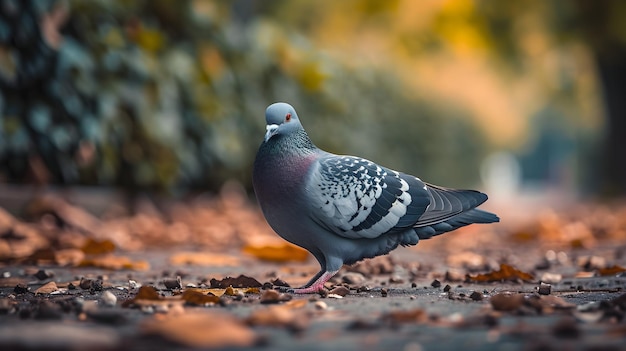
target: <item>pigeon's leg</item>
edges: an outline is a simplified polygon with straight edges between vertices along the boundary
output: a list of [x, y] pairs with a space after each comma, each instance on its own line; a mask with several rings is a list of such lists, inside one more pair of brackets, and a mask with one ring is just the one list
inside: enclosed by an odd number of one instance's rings
[[323, 268], [314, 276], [304, 285], [299, 288], [302, 289], [307, 288], [309, 287], [315, 283], [325, 272], [325, 269]]
[[302, 288], [293, 289], [292, 293], [300, 294], [315, 293], [319, 291], [324, 289], [324, 284], [339, 271], [337, 270], [335, 271], [320, 271], [321, 275], [319, 273], [315, 277], [319, 276], [310, 286]]

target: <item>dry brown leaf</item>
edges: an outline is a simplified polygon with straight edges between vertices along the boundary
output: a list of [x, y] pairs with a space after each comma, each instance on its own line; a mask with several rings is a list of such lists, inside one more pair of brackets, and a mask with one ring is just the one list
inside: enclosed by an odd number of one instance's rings
[[157, 292], [157, 291], [154, 287], [150, 286], [144, 286], [140, 287], [137, 293], [134, 298], [135, 299], [150, 300], [160, 300], [164, 298]]
[[610, 267], [602, 268], [598, 269], [598, 274], [602, 276], [611, 276], [624, 272], [626, 272], [626, 268], [622, 267], [618, 265], [614, 265]]
[[393, 323], [424, 323], [428, 321], [428, 317], [427, 313], [423, 310], [418, 308], [419, 309], [415, 309], [406, 311], [400, 310], [388, 312], [388, 313], [382, 316], [382, 320], [387, 321]]
[[58, 265], [63, 266], [76, 266], [80, 264], [85, 258], [85, 254], [82, 250], [76, 249], [64, 249], [62, 250], [58, 250], [54, 252], [55, 261]]
[[523, 294], [498, 293], [490, 298], [490, 302], [494, 310], [499, 311], [512, 311], [516, 310], [521, 307], [524, 303], [525, 298]]
[[19, 284], [27, 284], [29, 280], [29, 279], [21, 277], [9, 277], [7, 278], [0, 278], [0, 288], [12, 288]]
[[[244, 294], [260, 294], [260, 290], [258, 287], [250, 288], [235, 288], [229, 287], [227, 288], [188, 288], [184, 291], [193, 291], [202, 294], [208, 294], [213, 295], [219, 297], [225, 294], [229, 295], [227, 292], [234, 294], [231, 296], [237, 295], [240, 291]], [[232, 289], [232, 291], [229, 290]]]
[[521, 271], [517, 269], [512, 266], [505, 264], [500, 264], [500, 270], [491, 272], [490, 273], [473, 275], [468, 276], [470, 281], [477, 282], [490, 282], [511, 281], [515, 281], [520, 280], [530, 282], [534, 280], [534, 278], [531, 274]]
[[285, 305], [274, 305], [267, 308], [254, 310], [246, 320], [247, 323], [253, 326], [261, 326], [282, 327], [294, 330], [300, 330], [305, 328], [309, 322], [309, 316], [304, 313], [295, 311], [293, 307]]
[[210, 280], [210, 288], [221, 288], [225, 289], [229, 287], [244, 288], [260, 287], [263, 285], [259, 281], [251, 277], [246, 276], [240, 275], [235, 278], [231, 277], [227, 277], [221, 280], [214, 279], [214, 278]]
[[149, 270], [149, 262], [140, 260], [138, 261], [134, 261], [124, 256], [104, 255], [106, 256], [98, 256], [84, 259], [78, 266], [81, 267], [94, 267], [107, 269], [114, 270]]
[[203, 306], [212, 303], [218, 303], [220, 300], [219, 296], [204, 294], [200, 292], [188, 289], [182, 293], [182, 299], [187, 303], [192, 305]]
[[255, 342], [256, 337], [253, 331], [232, 316], [227, 314], [214, 312], [194, 312], [173, 316], [168, 316], [161, 320], [151, 319], [143, 323], [141, 329], [145, 334], [158, 336], [183, 346], [198, 348], [222, 348], [236, 346], [243, 347], [250, 346]]
[[85, 244], [80, 248], [84, 253], [88, 255], [100, 255], [110, 253], [114, 251], [116, 247], [112, 241], [108, 239], [98, 240], [93, 238], [89, 238]]
[[292, 261], [299, 262], [303, 262], [307, 260], [309, 256], [309, 252], [297, 246], [287, 243], [280, 243], [282, 244], [264, 245], [256, 245], [252, 244], [246, 245], [243, 249], [244, 252], [262, 260], [276, 262], [288, 262]]
[[59, 290], [55, 282], [52, 281], [42, 286], [35, 290], [35, 294], [49, 294]]
[[447, 263], [451, 266], [456, 267], [462, 267], [471, 270], [479, 270], [487, 268], [487, 260], [484, 256], [468, 251], [450, 255], [447, 259]]
[[240, 260], [238, 257], [227, 255], [213, 253], [197, 252], [182, 252], [171, 256], [170, 259], [170, 263], [174, 265], [191, 265], [214, 266], [236, 266], [240, 264]]
[[150, 286], [143, 286], [139, 288], [138, 292], [133, 298], [122, 303], [122, 307], [128, 307], [132, 305], [141, 306], [161, 306], [166, 308], [178, 306], [182, 305], [185, 301], [182, 300], [180, 296], [165, 297], [160, 295], [154, 287]]

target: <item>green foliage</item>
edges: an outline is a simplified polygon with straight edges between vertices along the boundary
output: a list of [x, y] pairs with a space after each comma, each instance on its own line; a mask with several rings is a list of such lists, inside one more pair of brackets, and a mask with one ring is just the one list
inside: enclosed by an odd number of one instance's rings
[[[477, 167], [484, 150], [483, 139], [458, 111], [442, 108], [408, 94], [398, 79], [386, 69], [348, 66], [318, 51], [309, 40], [278, 25], [283, 19], [262, 8], [254, 17], [229, 2], [177, 1], [69, 1], [68, 21], [57, 25], [63, 39], [59, 46], [49, 44], [41, 19], [48, 14], [64, 10], [55, 0], [42, 10], [32, 10], [30, 1], [18, 2], [18, 12], [32, 19], [31, 37], [23, 47], [10, 46], [22, 25], [8, 13], [9, 37], [2, 38], [1, 45], [20, 57], [12, 73], [1, 75], [0, 177], [13, 181], [40, 180], [69, 184], [103, 184], [123, 186], [128, 189], [218, 188], [227, 179], [237, 179], [249, 185], [254, 154], [262, 138], [265, 107], [274, 101], [287, 101], [297, 108], [309, 132], [318, 145], [336, 152], [358, 154], [395, 168], [417, 173], [425, 179], [448, 185], [466, 185], [478, 177]], [[359, 10], [370, 17], [384, 10], [378, 2], [370, 1]], [[44, 164], [45, 176], [35, 169]], [[462, 167], [467, 173], [449, 172]], [[42, 57], [35, 49], [48, 53]]]

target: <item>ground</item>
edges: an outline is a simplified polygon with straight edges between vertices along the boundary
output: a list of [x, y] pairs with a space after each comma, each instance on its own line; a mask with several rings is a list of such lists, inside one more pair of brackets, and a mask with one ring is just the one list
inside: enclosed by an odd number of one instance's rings
[[1, 189], [0, 208], [0, 349], [60, 349], [135, 350], [153, 348], [169, 350], [192, 349], [266, 349], [334, 350], [391, 349], [398, 350], [463, 349], [526, 350], [543, 349], [602, 350], [623, 349], [626, 341], [626, 273], [626, 225], [625, 206], [601, 204], [538, 210], [522, 219], [499, 212], [512, 211], [504, 207], [490, 208], [509, 220], [497, 225], [474, 225], [356, 265], [344, 267], [321, 294], [295, 295], [284, 291], [284, 285], [299, 286], [315, 274], [319, 266], [311, 256], [277, 238], [268, 227], [254, 204], [233, 184], [217, 196], [200, 196], [174, 201], [135, 198], [131, 210], [107, 192], [71, 191], [31, 193], [13, 187]]

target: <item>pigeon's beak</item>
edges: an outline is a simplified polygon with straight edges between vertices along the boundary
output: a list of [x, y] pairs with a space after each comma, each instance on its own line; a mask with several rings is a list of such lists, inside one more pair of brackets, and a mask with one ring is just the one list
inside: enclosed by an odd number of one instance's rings
[[266, 125], [266, 133], [264, 139], [265, 142], [267, 142], [271, 137], [277, 133], [279, 127], [280, 126], [276, 124]]

